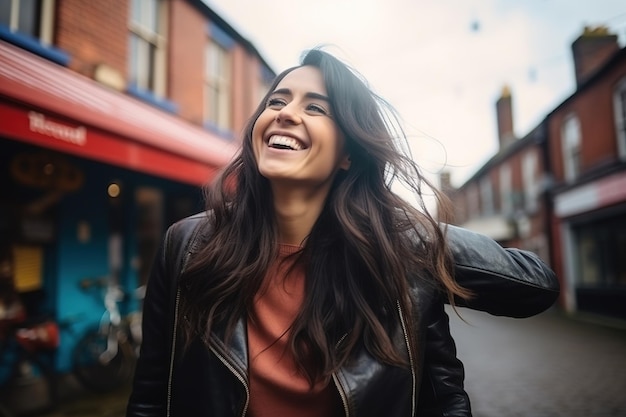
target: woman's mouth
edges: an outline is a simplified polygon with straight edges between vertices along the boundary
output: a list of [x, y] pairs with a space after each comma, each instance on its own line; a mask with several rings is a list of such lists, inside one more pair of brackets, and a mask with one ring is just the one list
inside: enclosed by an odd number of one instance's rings
[[303, 150], [304, 146], [300, 142], [294, 138], [288, 136], [278, 135], [272, 135], [268, 141], [268, 146], [277, 149], [292, 150], [296, 151]]

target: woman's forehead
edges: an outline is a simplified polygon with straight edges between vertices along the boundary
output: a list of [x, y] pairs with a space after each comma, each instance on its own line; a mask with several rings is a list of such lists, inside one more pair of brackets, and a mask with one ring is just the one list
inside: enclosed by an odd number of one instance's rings
[[280, 81], [276, 87], [276, 90], [287, 89], [294, 93], [298, 91], [303, 92], [313, 92], [326, 95], [326, 88], [322, 74], [318, 68], [311, 66], [303, 66], [295, 69], [289, 73]]

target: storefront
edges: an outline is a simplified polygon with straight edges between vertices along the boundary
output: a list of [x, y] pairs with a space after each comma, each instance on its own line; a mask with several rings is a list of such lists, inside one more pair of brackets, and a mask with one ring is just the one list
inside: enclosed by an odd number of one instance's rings
[[[58, 356], [59, 370], [69, 369], [69, 352], [80, 330], [98, 320], [105, 310], [100, 292], [86, 292], [81, 286], [85, 279], [105, 278], [116, 280], [129, 292], [145, 282], [152, 258], [165, 228], [174, 221], [202, 208], [201, 185], [211, 180], [236, 152], [234, 144], [168, 113], [101, 85], [92, 80], [0, 41], [0, 157], [2, 193], [0, 199], [0, 243], [10, 246], [14, 257], [16, 286], [28, 305], [30, 315], [50, 311], [60, 323], [68, 324]], [[126, 310], [137, 308], [138, 301], [128, 300]]]
[[569, 190], [556, 196], [555, 201], [555, 212], [560, 230], [566, 286], [565, 291], [566, 308], [571, 311], [578, 311], [626, 319], [626, 172], [617, 172]]

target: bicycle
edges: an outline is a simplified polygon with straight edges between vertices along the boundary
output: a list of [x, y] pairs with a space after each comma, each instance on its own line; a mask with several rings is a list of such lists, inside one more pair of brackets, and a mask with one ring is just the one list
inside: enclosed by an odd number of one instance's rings
[[49, 411], [55, 408], [58, 402], [56, 376], [54, 365], [54, 355], [59, 344], [59, 328], [55, 322], [47, 318], [30, 319], [23, 317], [17, 320], [0, 320], [0, 385], [0, 417], [11, 417], [15, 415], [27, 415]]
[[87, 388], [97, 392], [107, 392], [129, 382], [133, 374], [138, 355], [138, 348], [140, 340], [140, 313], [136, 313], [123, 317], [120, 312], [119, 303], [125, 298], [125, 294], [121, 287], [108, 278], [83, 279], [80, 283], [82, 290], [88, 290], [94, 287], [104, 289], [103, 299], [105, 310], [98, 325], [87, 330], [79, 340], [73, 350], [72, 357], [74, 374], [81, 383]]

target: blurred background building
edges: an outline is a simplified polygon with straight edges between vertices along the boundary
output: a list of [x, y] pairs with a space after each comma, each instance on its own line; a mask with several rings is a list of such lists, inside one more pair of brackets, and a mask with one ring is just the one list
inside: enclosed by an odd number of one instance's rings
[[[211, 180], [234, 154], [240, 131], [275, 75], [254, 46], [200, 0], [116, 0], [97, 2], [78, 0], [1, 0], [0, 9], [0, 239], [13, 255], [15, 286], [26, 305], [29, 315], [50, 314], [60, 323], [71, 322], [72, 331], [62, 330], [56, 365], [61, 372], [71, 369], [70, 353], [83, 328], [98, 322], [104, 310], [102, 295], [81, 290], [83, 280], [104, 277], [120, 284], [128, 293], [145, 283], [151, 262], [165, 228], [174, 221], [202, 209], [200, 186]], [[123, 304], [124, 313], [139, 309], [140, 302], [127, 297]]]
[[583, 32], [571, 45], [577, 85], [574, 92], [554, 109], [533, 129], [523, 137], [517, 137], [514, 130], [512, 92], [505, 86], [496, 106], [500, 150], [459, 188], [451, 187], [449, 173], [441, 174], [441, 186], [454, 203], [454, 223], [491, 236], [504, 246], [513, 246], [536, 252], [553, 267], [560, 279], [562, 288], [560, 306], [568, 312], [589, 313], [609, 318], [626, 319], [626, 48], [620, 48], [617, 36], [603, 27], [586, 27]]

